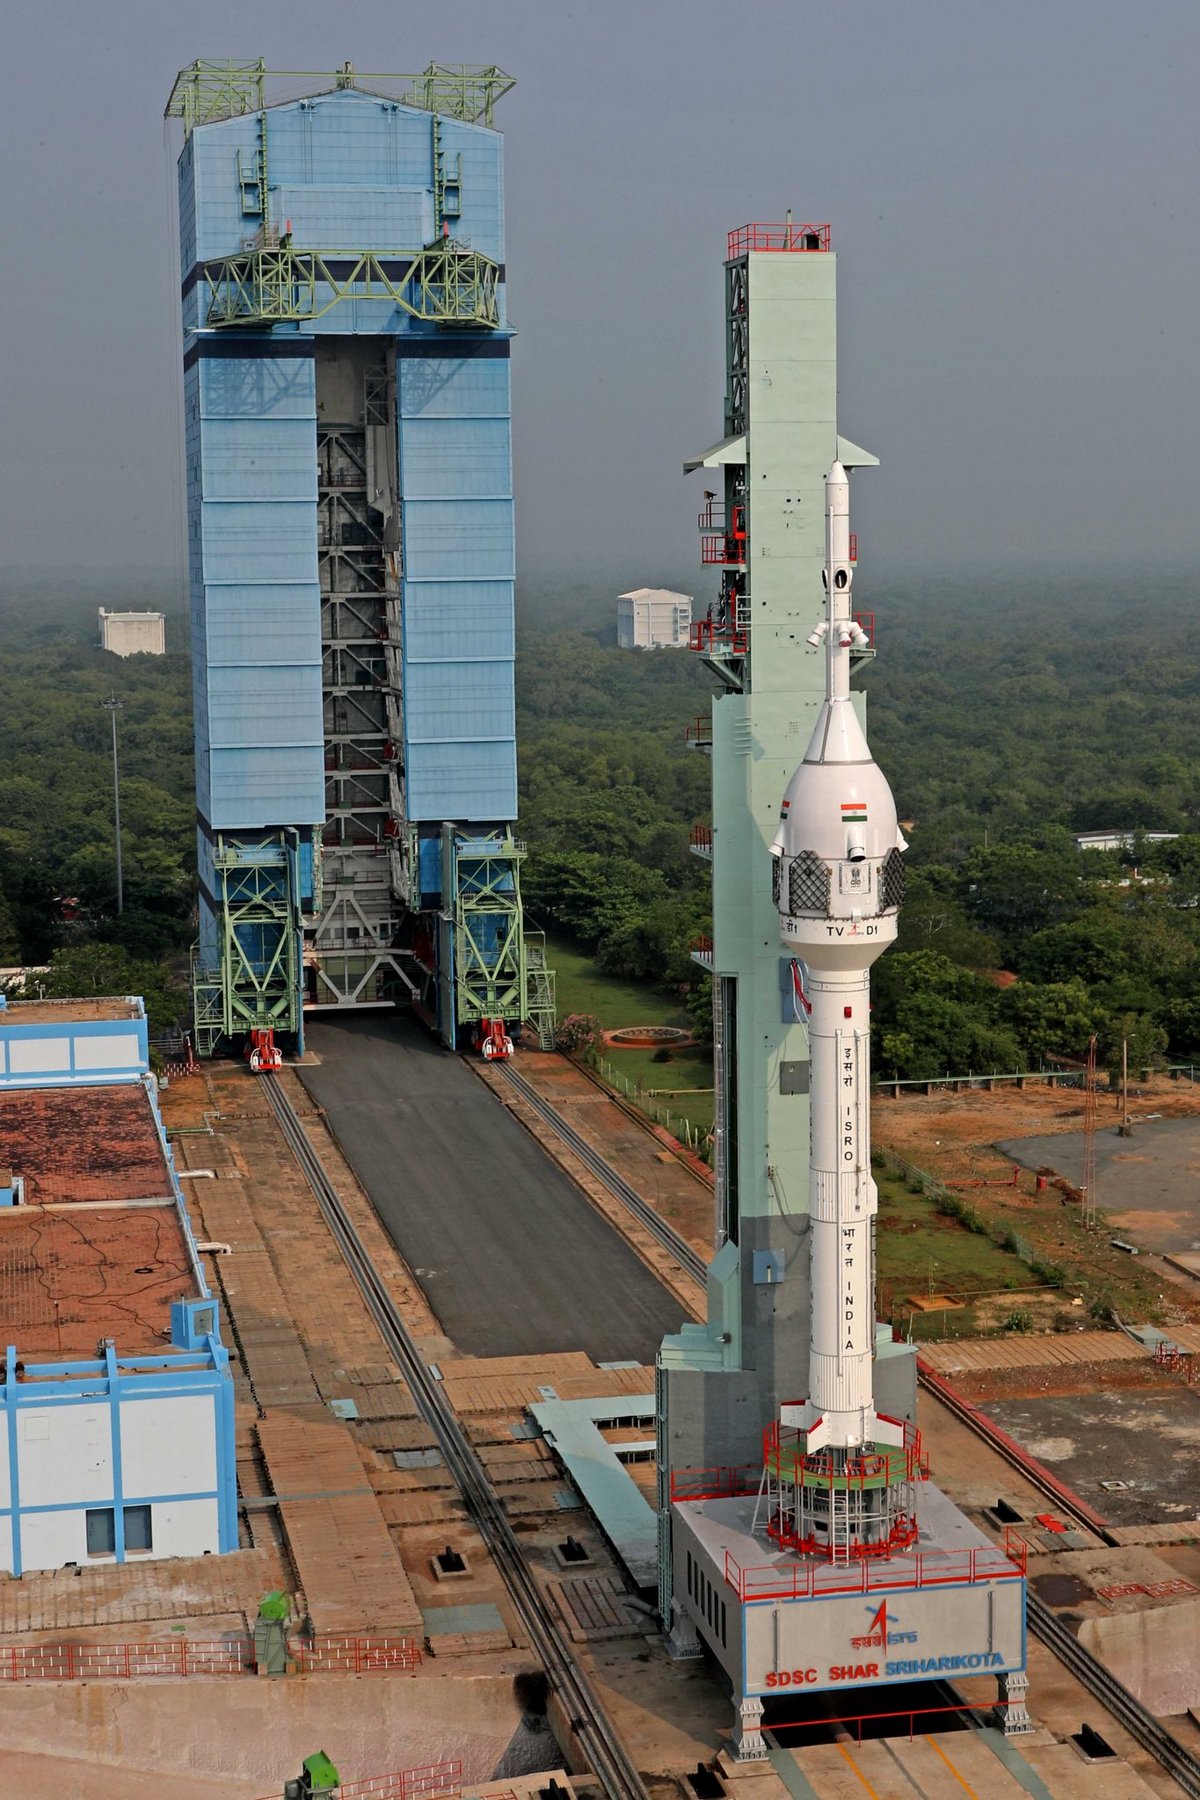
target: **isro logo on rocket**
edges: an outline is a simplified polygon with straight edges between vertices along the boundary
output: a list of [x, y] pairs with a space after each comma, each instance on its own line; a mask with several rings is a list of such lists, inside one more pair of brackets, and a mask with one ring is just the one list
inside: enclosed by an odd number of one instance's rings
[[889, 1612], [888, 1603], [885, 1599], [873, 1612], [865, 1635], [852, 1638], [850, 1643], [854, 1649], [877, 1648], [883, 1649], [892, 1643], [914, 1643], [918, 1641], [918, 1633], [914, 1630], [892, 1629], [898, 1623]]

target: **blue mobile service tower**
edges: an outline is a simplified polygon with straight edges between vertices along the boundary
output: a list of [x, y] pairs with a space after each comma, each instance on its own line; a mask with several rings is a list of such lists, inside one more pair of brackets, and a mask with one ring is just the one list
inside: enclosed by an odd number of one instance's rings
[[178, 75], [166, 111], [184, 124], [178, 171], [200, 904], [193, 977], [197, 1049], [205, 1055], [266, 1030], [301, 1050], [304, 1010], [412, 1002], [451, 1047], [481, 1036], [481, 1020], [532, 1021], [545, 1041], [553, 1030], [553, 991], [542, 948], [524, 930], [520, 894], [514, 711], [513, 535], [508, 328], [504, 300], [502, 139], [493, 128], [493, 105], [513, 84], [498, 68], [431, 65], [421, 76], [271, 74], [262, 63], [196, 62]]

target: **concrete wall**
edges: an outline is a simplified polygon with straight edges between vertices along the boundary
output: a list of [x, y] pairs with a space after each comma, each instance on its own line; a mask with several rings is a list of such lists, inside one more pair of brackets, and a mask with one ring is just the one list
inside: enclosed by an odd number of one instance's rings
[[1200, 1663], [1195, 1650], [1200, 1637], [1200, 1600], [1191, 1599], [1148, 1609], [1083, 1620], [1077, 1637], [1152, 1713], [1161, 1716], [1179, 1714], [1200, 1705]]
[[[126, 1789], [99, 1785], [107, 1770], [159, 1773], [162, 1793], [176, 1794], [175, 1775], [248, 1785], [229, 1790], [251, 1798], [282, 1791], [284, 1778], [297, 1775], [302, 1756], [323, 1747], [346, 1780], [459, 1758], [467, 1785], [492, 1779], [521, 1723], [509, 1675], [468, 1678], [456, 1668], [450, 1678], [426, 1670], [416, 1677], [199, 1678], [138, 1683], [24, 1684], [0, 1690], [0, 1737], [7, 1757], [28, 1753], [87, 1763], [89, 1787], [74, 1790], [67, 1780], [45, 1792], [56, 1800], [72, 1800], [73, 1792], [115, 1794]], [[549, 1754], [557, 1750], [551, 1733], [545, 1733]]]

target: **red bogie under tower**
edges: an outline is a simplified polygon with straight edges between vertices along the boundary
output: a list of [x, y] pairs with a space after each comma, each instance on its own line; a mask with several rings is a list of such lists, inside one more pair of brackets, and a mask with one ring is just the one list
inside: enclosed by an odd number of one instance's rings
[[275, 1042], [273, 1028], [252, 1028], [246, 1045], [245, 1054], [252, 1073], [276, 1071], [282, 1066], [282, 1052]]
[[480, 1050], [485, 1060], [504, 1060], [512, 1057], [514, 1052], [513, 1040], [507, 1031], [504, 1019], [481, 1017], [476, 1026], [475, 1047]]

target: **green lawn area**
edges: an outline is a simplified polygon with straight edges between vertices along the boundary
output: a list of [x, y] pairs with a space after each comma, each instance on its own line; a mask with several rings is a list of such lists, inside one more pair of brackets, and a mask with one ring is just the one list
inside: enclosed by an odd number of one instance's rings
[[[691, 1020], [687, 1012], [667, 995], [599, 972], [591, 956], [565, 941], [547, 937], [547, 961], [556, 973], [556, 1003], [559, 1019], [576, 1012], [593, 1014], [607, 1031], [637, 1025], [668, 1025], [690, 1030]], [[603, 1050], [604, 1076], [625, 1092], [650, 1115], [665, 1123], [664, 1113], [670, 1112], [677, 1122], [686, 1118], [693, 1130], [708, 1133], [714, 1120], [712, 1092], [681, 1095], [648, 1095], [647, 1089], [712, 1089], [712, 1059], [707, 1049], [684, 1049], [672, 1053], [670, 1062], [655, 1062], [653, 1050]]]
[[[914, 1339], [974, 1335], [1000, 1322], [1008, 1313], [1029, 1311], [1029, 1295], [1043, 1284], [1016, 1255], [938, 1211], [924, 1193], [913, 1193], [903, 1178], [876, 1171], [880, 1207], [877, 1224], [877, 1271], [879, 1290], [879, 1314], [908, 1331], [910, 1320]], [[946, 1311], [912, 1312], [909, 1296], [945, 1295], [968, 1303]], [[969, 1304], [970, 1295], [988, 1296], [987, 1317], [982, 1317], [980, 1305]], [[1006, 1301], [1004, 1289], [1013, 1292], [1011, 1307]]]
[[653, 990], [612, 977], [598, 970], [591, 956], [576, 946], [547, 936], [547, 962], [556, 973], [556, 1005], [559, 1018], [577, 1012], [594, 1014], [606, 1029], [643, 1025], [669, 1025], [689, 1029], [691, 1022], [687, 1012], [669, 998]]

